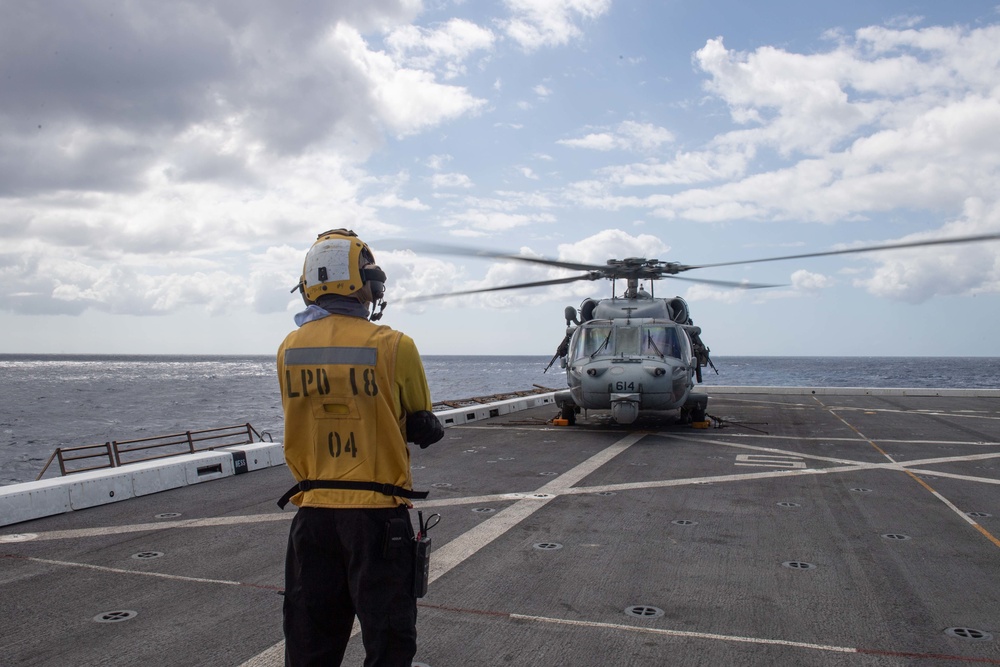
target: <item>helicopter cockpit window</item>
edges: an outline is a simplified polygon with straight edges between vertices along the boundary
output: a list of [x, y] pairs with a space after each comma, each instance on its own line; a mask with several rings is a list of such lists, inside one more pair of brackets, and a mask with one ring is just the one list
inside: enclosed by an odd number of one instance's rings
[[639, 351], [640, 328], [633, 326], [620, 326], [616, 328], [614, 339], [614, 353], [616, 356], [621, 355], [636, 355]]
[[680, 347], [675, 327], [651, 326], [645, 326], [643, 330], [640, 342], [641, 346], [641, 354], [655, 356], [681, 358]]
[[610, 325], [591, 325], [587, 323], [580, 330], [572, 356], [576, 358], [596, 356], [611, 353], [609, 346], [609, 339], [612, 330]]

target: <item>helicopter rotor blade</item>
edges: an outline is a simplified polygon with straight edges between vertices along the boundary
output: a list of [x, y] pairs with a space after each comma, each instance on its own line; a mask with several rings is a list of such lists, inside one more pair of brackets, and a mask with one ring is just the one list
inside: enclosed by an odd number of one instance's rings
[[685, 277], [674, 275], [663, 275], [664, 279], [678, 280], [687, 282], [698, 283], [722, 287], [740, 289], [758, 289], [782, 287], [787, 285], [743, 282], [716, 280]]
[[545, 258], [519, 255], [497, 252], [485, 249], [441, 244], [407, 242], [399, 240], [388, 240], [382, 243], [388, 246], [399, 246], [407, 249], [430, 254], [449, 255], [474, 258], [478, 257], [492, 259], [498, 259], [523, 262], [580, 271], [607, 271], [609, 267], [602, 265], [596, 265], [562, 261]]
[[478, 289], [410, 297], [396, 300], [396, 303], [409, 303], [427, 301], [457, 296], [527, 288], [563, 284], [584, 280], [597, 280], [601, 275], [585, 274], [573, 277], [507, 285]]
[[693, 265], [681, 265], [677, 270], [682, 271], [757, 263], [850, 254], [940, 245], [969, 243], [1000, 240], [1000, 233], [987, 234], [919, 241], [883, 244], [850, 249], [827, 251], [740, 261]]

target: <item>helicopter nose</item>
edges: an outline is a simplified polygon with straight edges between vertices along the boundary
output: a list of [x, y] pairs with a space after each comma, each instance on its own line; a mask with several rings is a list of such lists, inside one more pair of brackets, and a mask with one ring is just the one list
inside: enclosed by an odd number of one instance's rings
[[639, 411], [639, 401], [630, 399], [621, 399], [619, 400], [613, 400], [611, 408], [613, 418], [617, 423], [625, 425], [633, 423], [637, 419]]

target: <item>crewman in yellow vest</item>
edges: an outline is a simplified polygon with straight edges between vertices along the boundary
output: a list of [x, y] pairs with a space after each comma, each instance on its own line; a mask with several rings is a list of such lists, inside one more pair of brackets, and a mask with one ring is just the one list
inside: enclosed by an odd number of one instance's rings
[[285, 460], [298, 483], [278, 502], [283, 507], [289, 500], [299, 507], [291, 525], [287, 550], [283, 622], [286, 645], [286, 665], [341, 665], [356, 614], [360, 623], [367, 665], [410, 667], [416, 651], [415, 542], [409, 517], [410, 499], [428, 495], [413, 490], [407, 441], [426, 447], [442, 438], [444, 429], [431, 411], [431, 400], [422, 363], [411, 337], [372, 322], [382, 315], [385, 277], [368, 246], [351, 230], [339, 229], [322, 233], [307, 254], [298, 288], [308, 308], [294, 318], [299, 328], [289, 333], [277, 352], [277, 368], [285, 420]]

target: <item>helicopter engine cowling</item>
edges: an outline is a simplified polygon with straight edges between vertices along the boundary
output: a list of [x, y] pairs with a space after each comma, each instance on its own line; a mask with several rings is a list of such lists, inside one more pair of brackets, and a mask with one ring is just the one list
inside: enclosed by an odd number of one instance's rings
[[591, 298], [587, 298], [581, 303], [580, 310], [580, 319], [581, 323], [594, 319], [594, 311], [598, 304], [598, 302]]
[[671, 312], [671, 320], [680, 324], [687, 324], [690, 319], [690, 315], [688, 306], [685, 300], [679, 296], [669, 300], [668, 304]]

